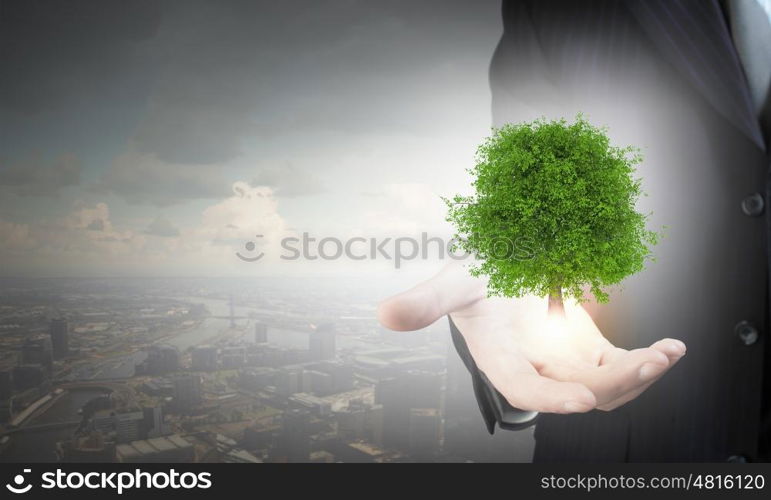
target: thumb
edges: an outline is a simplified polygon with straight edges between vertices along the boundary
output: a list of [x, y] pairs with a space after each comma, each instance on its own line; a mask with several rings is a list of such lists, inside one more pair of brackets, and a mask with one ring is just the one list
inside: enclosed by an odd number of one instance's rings
[[486, 288], [483, 280], [471, 276], [461, 264], [454, 262], [444, 267], [441, 271], [431, 278], [406, 291], [393, 296], [381, 302], [378, 307], [377, 314], [379, 322], [387, 328], [398, 331], [410, 331], [424, 328], [449, 313], [467, 306], [484, 298]]

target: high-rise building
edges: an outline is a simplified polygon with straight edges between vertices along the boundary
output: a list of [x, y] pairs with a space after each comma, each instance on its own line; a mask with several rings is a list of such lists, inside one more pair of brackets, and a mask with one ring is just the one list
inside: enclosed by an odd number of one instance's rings
[[337, 433], [339, 438], [346, 442], [351, 441], [363, 440], [371, 443], [382, 444], [383, 422], [383, 409], [381, 405], [364, 403], [363, 401], [355, 399], [348, 402], [348, 406], [335, 412], [337, 427]]
[[303, 374], [304, 370], [298, 366], [286, 366], [276, 371], [274, 378], [274, 383], [278, 394], [286, 396], [303, 391]]
[[115, 420], [116, 438], [116, 442], [119, 443], [134, 441], [143, 437], [143, 433], [144, 413], [141, 411], [132, 411], [134, 412], [121, 413], [117, 414]]
[[218, 354], [216, 346], [200, 346], [193, 349], [191, 357], [192, 365], [192, 369], [196, 371], [213, 371], [217, 369], [218, 365]]
[[69, 354], [69, 335], [68, 324], [66, 320], [62, 318], [55, 318], [50, 321], [49, 330], [53, 351], [53, 355], [55, 359], [61, 359], [65, 357]]
[[396, 377], [380, 380], [376, 386], [376, 401], [382, 405], [384, 422], [383, 444], [390, 448], [406, 450], [409, 444], [409, 413], [411, 405], [409, 394], [409, 384], [406, 377]]
[[352, 441], [366, 439], [366, 425], [367, 409], [361, 403], [355, 404], [351, 403], [348, 407], [335, 412], [335, 416], [337, 427], [337, 434], [339, 438], [345, 441]]
[[311, 359], [318, 360], [334, 359], [336, 350], [335, 329], [333, 324], [327, 323], [320, 326], [310, 333], [309, 342], [309, 347]]
[[278, 459], [290, 462], [307, 462], [310, 458], [310, 442], [311, 438], [310, 425], [310, 412], [303, 409], [294, 409], [284, 412], [282, 419], [282, 427], [281, 431], [274, 454]]
[[428, 458], [436, 455], [440, 448], [442, 433], [442, 419], [439, 410], [435, 408], [411, 408], [409, 416], [409, 451], [412, 456], [418, 458]]
[[150, 438], [162, 436], [170, 433], [169, 426], [165, 423], [164, 418], [163, 410], [161, 406], [155, 406], [153, 407], [147, 407], [143, 408], [143, 413], [144, 417], [143, 424], [143, 430], [142, 437], [146, 437]]
[[394, 377], [383, 379], [376, 385], [376, 402], [383, 405], [383, 442], [386, 447], [408, 451], [411, 443], [410, 426], [411, 410], [417, 408], [441, 409], [442, 375], [431, 372], [413, 370], [401, 373]]
[[44, 335], [37, 335], [26, 339], [22, 346], [22, 362], [25, 364], [37, 364], [42, 366], [50, 372], [53, 362], [53, 351], [51, 337]]
[[[327, 360], [315, 363], [311, 366], [314, 370], [328, 374], [331, 378], [331, 385], [329, 389], [329, 394], [348, 391], [354, 388], [354, 373], [353, 366], [340, 360]], [[327, 395], [318, 391], [318, 395]], [[314, 393], [318, 390], [314, 388]]]
[[174, 377], [174, 403], [177, 408], [185, 410], [193, 409], [201, 403], [202, 397], [201, 379], [199, 375], [186, 375]]
[[255, 323], [255, 343], [259, 344], [268, 342], [268, 336], [267, 325], [263, 323]]
[[180, 355], [179, 351], [176, 347], [168, 345], [155, 345], [150, 347], [147, 354], [147, 358], [145, 362], [146, 373], [157, 374], [173, 372], [179, 370], [180, 362]]
[[123, 443], [137, 440], [143, 437], [144, 412], [138, 410], [122, 411], [118, 411], [111, 409], [97, 410], [92, 417], [93, 426], [95, 430], [110, 438], [112, 438], [118, 443]]

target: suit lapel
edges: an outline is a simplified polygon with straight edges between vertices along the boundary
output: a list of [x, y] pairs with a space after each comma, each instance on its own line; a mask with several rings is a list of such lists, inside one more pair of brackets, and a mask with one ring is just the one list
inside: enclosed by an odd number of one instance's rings
[[753, 110], [745, 78], [731, 39], [724, 17], [716, 0], [627, 0], [628, 7], [652, 41], [667, 59], [672, 63], [718, 112], [764, 151], [766, 147], [759, 124]]

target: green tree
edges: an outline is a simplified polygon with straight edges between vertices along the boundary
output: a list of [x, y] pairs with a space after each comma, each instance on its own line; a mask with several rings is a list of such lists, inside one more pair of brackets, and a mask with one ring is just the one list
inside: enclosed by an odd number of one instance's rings
[[640, 179], [634, 178], [635, 166], [643, 160], [639, 150], [631, 146], [620, 148], [611, 146], [605, 129], [594, 127], [579, 114], [574, 122], [537, 120], [529, 123], [508, 124], [496, 130], [478, 147], [475, 166], [468, 171], [473, 175], [475, 194], [443, 200], [448, 204], [448, 219], [456, 228], [459, 248], [476, 256], [478, 263], [471, 266], [471, 274], [489, 276], [488, 295], [519, 297], [529, 293], [549, 297], [549, 311], [564, 312], [562, 301], [564, 296], [584, 300], [583, 288], [588, 286], [598, 302], [607, 302], [608, 294], [603, 288], [620, 282], [626, 277], [641, 270], [661, 234], [645, 228], [647, 216], [636, 211], [635, 204], [641, 193]]

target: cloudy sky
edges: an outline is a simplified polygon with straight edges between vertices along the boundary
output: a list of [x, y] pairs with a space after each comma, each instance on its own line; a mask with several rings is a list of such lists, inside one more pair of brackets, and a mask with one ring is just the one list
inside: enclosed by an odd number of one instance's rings
[[[490, 130], [489, 60], [502, 31], [498, 1], [393, 1], [319, 0], [303, 2], [201, 1], [82, 1], [0, 0], [0, 243], [1, 275], [10, 276], [231, 275], [321, 272], [328, 263], [278, 262], [279, 240], [307, 232], [318, 237], [389, 237], [448, 233], [441, 196], [465, 190], [475, 146]], [[247, 264], [234, 255], [255, 239], [267, 258]], [[346, 262], [356, 272], [378, 263]]]

